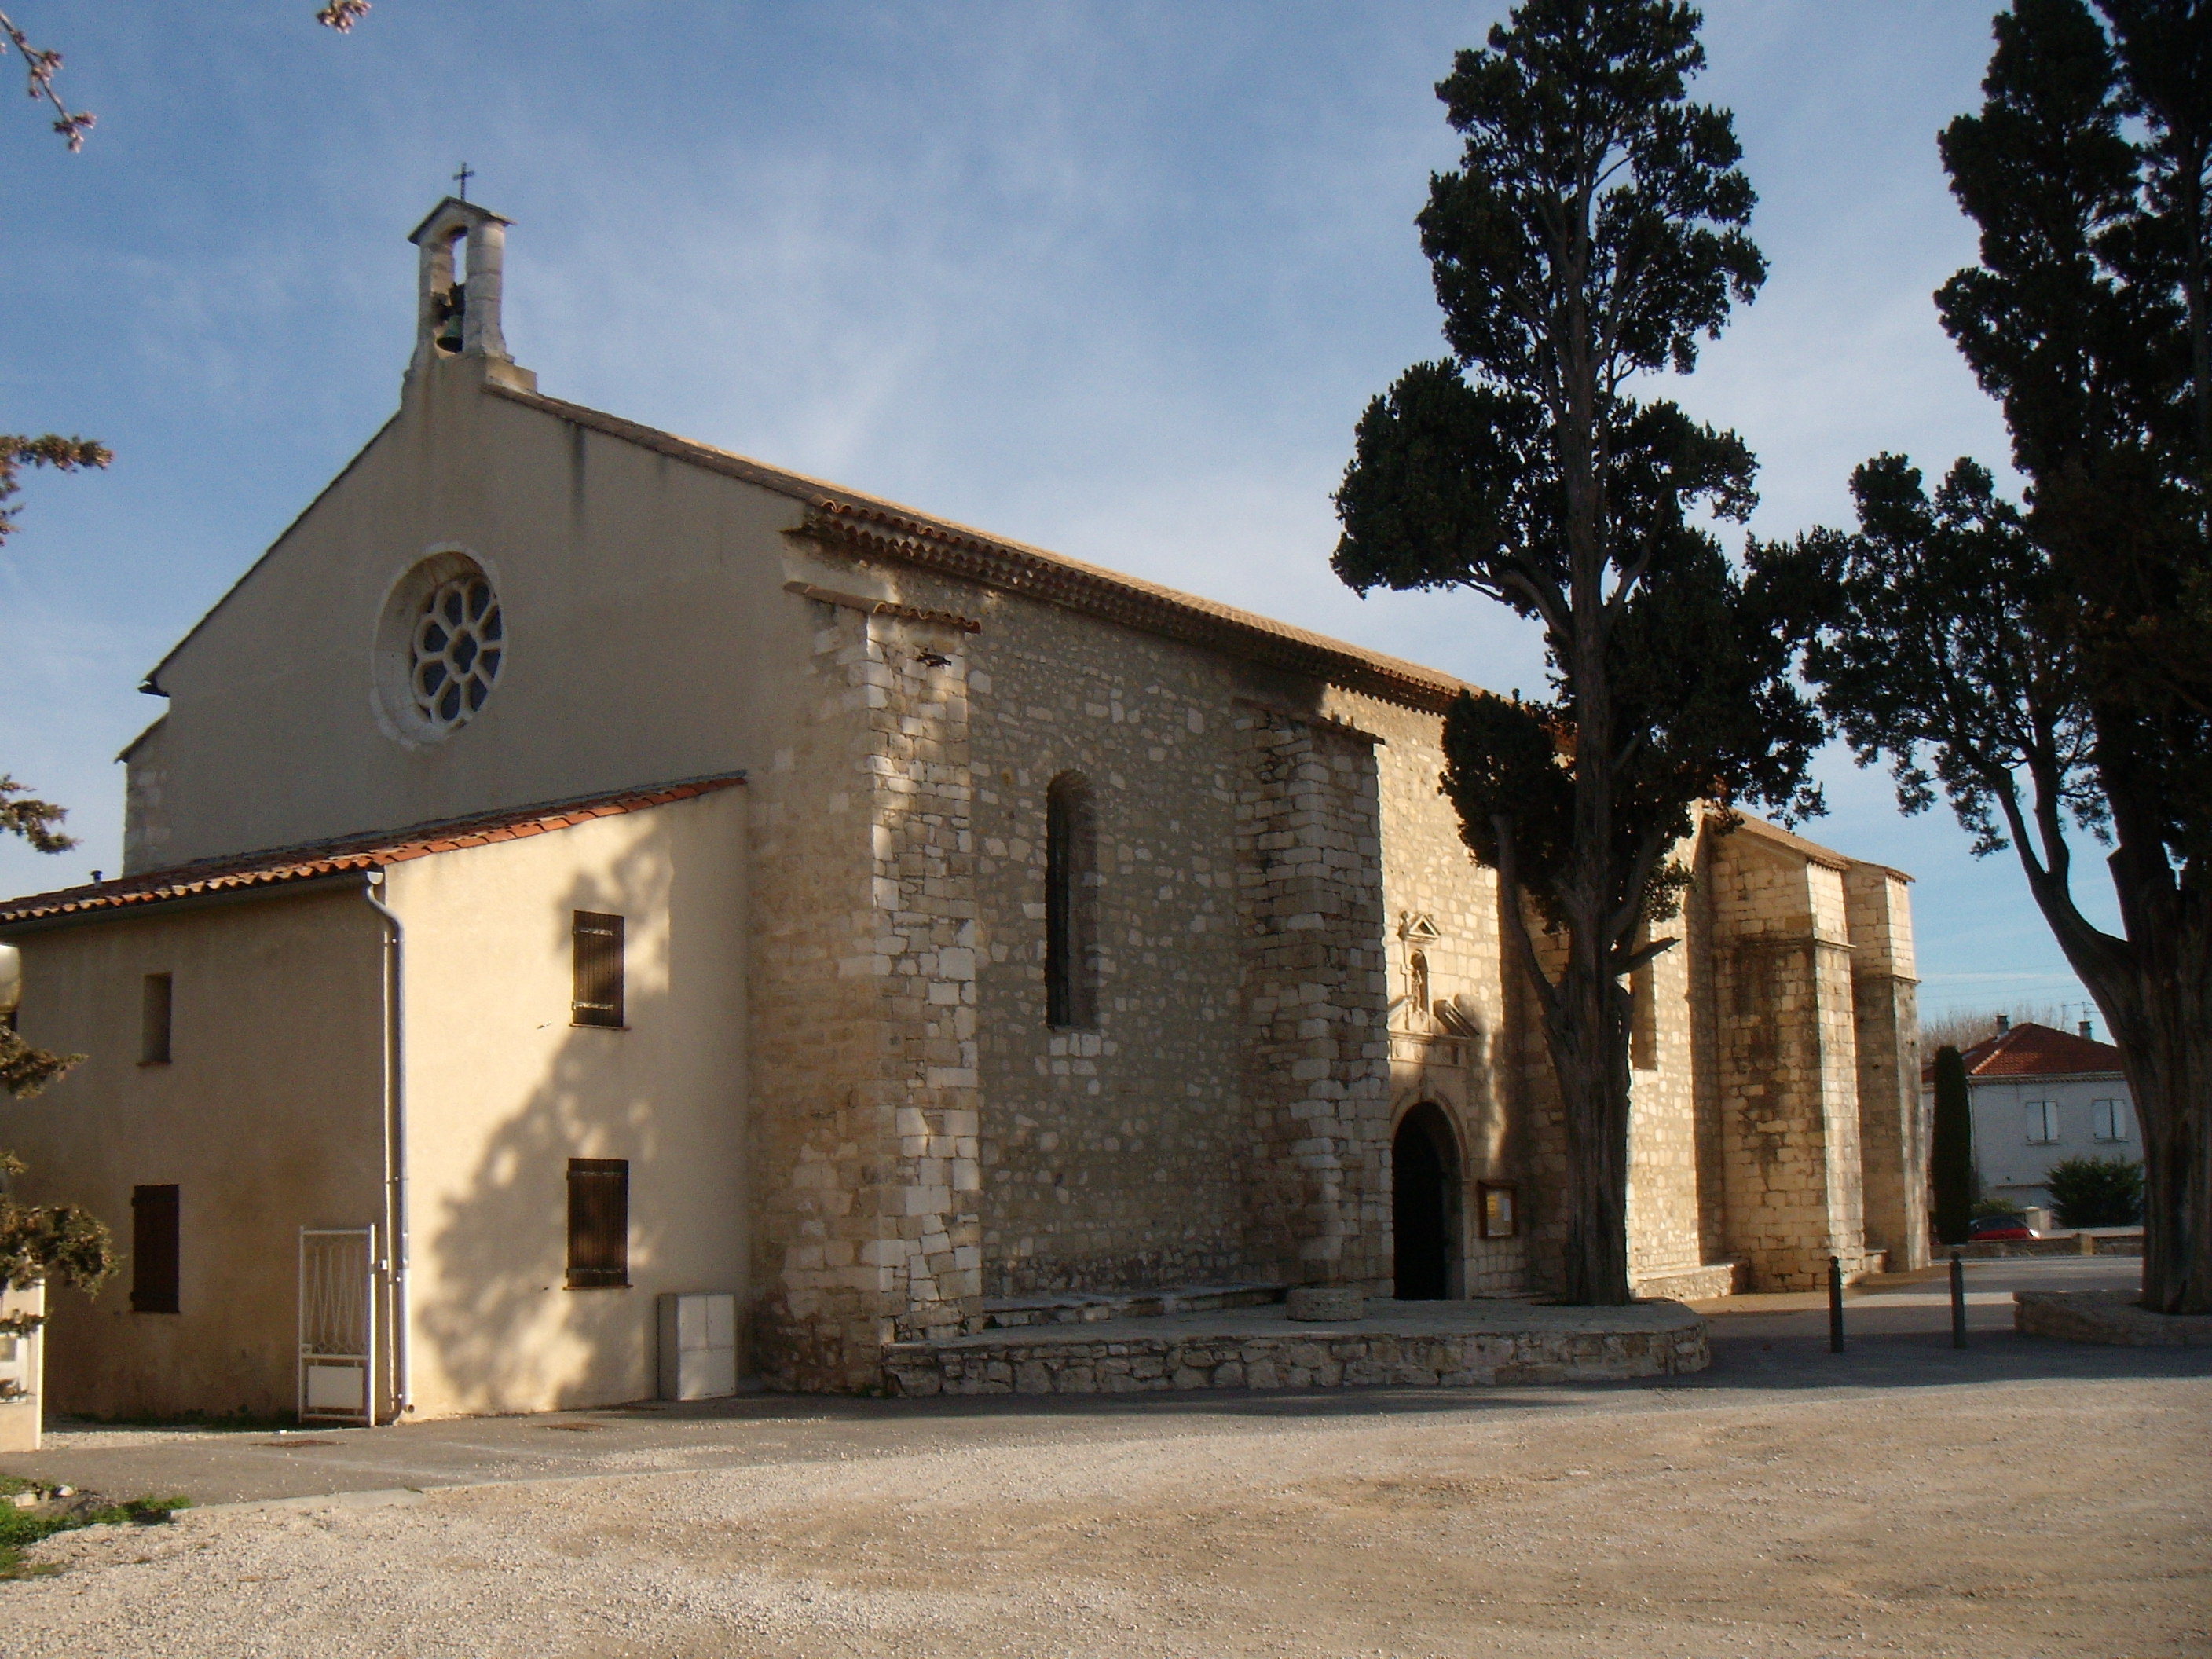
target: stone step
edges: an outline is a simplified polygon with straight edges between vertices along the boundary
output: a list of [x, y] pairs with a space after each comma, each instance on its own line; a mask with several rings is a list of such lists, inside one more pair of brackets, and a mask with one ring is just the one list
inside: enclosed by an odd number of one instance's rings
[[1282, 1302], [1290, 1286], [1285, 1283], [1242, 1282], [1222, 1285], [1194, 1285], [1137, 1291], [1100, 1292], [1060, 1291], [983, 1300], [982, 1328], [1016, 1328], [1029, 1326], [1097, 1322], [1261, 1306]]
[[1632, 1282], [1632, 1293], [1639, 1299], [1663, 1298], [1687, 1302], [1719, 1298], [1734, 1294], [1741, 1286], [1740, 1264], [1731, 1260], [1660, 1271], [1637, 1278]]

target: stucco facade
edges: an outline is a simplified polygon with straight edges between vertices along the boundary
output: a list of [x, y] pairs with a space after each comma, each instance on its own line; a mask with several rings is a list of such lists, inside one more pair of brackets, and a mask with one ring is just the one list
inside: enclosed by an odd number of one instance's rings
[[[78, 1409], [264, 1407], [289, 1390], [290, 1258], [268, 1241], [326, 1214], [391, 1218], [384, 924], [362, 895], [369, 870], [400, 925], [410, 1260], [404, 1310], [379, 1291], [419, 1413], [601, 1403], [651, 1392], [653, 1293], [728, 1291], [746, 1311], [741, 1370], [787, 1387], [880, 1386], [885, 1344], [975, 1330], [1024, 1297], [1188, 1285], [1338, 1283], [1392, 1294], [1417, 1200], [1441, 1294], [1537, 1293], [1556, 1281], [1564, 1224], [1560, 1115], [1526, 991], [1502, 953], [1497, 881], [1469, 857], [1437, 784], [1450, 678], [541, 397], [476, 307], [465, 338], [429, 287], [399, 413], [150, 677], [169, 710], [128, 752], [129, 867], [119, 882], [0, 907], [0, 932], [24, 951], [26, 1036], [95, 1056], [42, 1100], [28, 1152], [47, 1188], [112, 1208], [165, 1159], [226, 1195], [251, 1176], [277, 1191], [252, 1237], [190, 1250], [264, 1254], [252, 1292], [204, 1328], [64, 1302], [54, 1322], [55, 1397]], [[1632, 1270], [1652, 1292], [1806, 1285], [1826, 1263], [1923, 1254], [1911, 942], [1905, 878], [1756, 823], [1700, 829], [1681, 943], [1638, 976], [1630, 1216]], [[629, 1160], [631, 1290], [561, 1291], [560, 1165], [567, 1158]], [[151, 957], [191, 939], [176, 1029], [204, 1030], [209, 1070], [149, 1080], [130, 1067], [119, 1021]], [[626, 916], [635, 1018], [620, 1032], [571, 1025], [571, 915]], [[1057, 1019], [1048, 994], [1055, 903], [1082, 906], [1082, 1017]], [[440, 676], [468, 665], [434, 620], [437, 595], [465, 587], [480, 610], [472, 708]], [[1050, 798], [1080, 792], [1087, 864], [1060, 899]], [[1408, 1194], [1397, 1148], [1415, 1116], [1431, 1137], [1434, 1191]], [[590, 799], [602, 816], [515, 837], [538, 805]], [[251, 891], [194, 909], [210, 871], [252, 866]], [[315, 887], [288, 874], [346, 847], [349, 886]], [[427, 234], [487, 234], [488, 216], [447, 204]], [[204, 983], [230, 1012], [195, 1027], [185, 988]], [[225, 1125], [215, 1163], [189, 1163], [205, 1124]], [[707, 793], [605, 804], [708, 778]]]
[[[2087, 1021], [2073, 1034], [2033, 1022], [2000, 1021], [1996, 1031], [1961, 1052], [1967, 1073], [1973, 1152], [1981, 1191], [2022, 1206], [2049, 1206], [2053, 1201], [2046, 1180], [2053, 1164], [2082, 1158], [2141, 1164], [2143, 1153], [2118, 1047], [2094, 1040]], [[1924, 1109], [1933, 1114], [1932, 1067], [1923, 1077]]]

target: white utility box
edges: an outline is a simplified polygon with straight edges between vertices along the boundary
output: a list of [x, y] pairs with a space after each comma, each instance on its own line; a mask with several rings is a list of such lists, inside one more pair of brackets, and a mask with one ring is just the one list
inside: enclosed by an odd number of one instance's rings
[[737, 1349], [733, 1293], [667, 1293], [659, 1298], [659, 1395], [665, 1400], [686, 1401], [726, 1397], [737, 1392]]

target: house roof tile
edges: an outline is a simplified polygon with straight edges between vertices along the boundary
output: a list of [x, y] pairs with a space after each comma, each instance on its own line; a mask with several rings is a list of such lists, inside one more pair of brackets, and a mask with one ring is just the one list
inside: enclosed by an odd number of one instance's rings
[[46, 925], [203, 895], [299, 882], [352, 871], [368, 871], [434, 854], [526, 838], [598, 819], [692, 799], [744, 782], [741, 771], [418, 824], [395, 830], [352, 836], [150, 871], [78, 887], [0, 902], [0, 929], [31, 923]]
[[[2123, 1070], [2121, 1053], [2118, 1047], [2033, 1022], [2022, 1022], [1960, 1051], [1970, 1079], [1993, 1080], [2014, 1077], [2120, 1074]], [[1932, 1063], [1923, 1066], [1923, 1079], [1932, 1080]]]

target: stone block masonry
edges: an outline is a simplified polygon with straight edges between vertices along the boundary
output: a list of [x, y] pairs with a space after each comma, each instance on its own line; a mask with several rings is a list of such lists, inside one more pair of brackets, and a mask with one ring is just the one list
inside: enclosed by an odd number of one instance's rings
[[1811, 1290], [1824, 1283], [1828, 1256], [1838, 1256], [1847, 1274], [1862, 1272], [1865, 1255], [1856, 1024], [1841, 860], [1814, 862], [1747, 825], [1723, 838], [1706, 867], [1713, 884], [1715, 1013], [1723, 1100], [1728, 1254], [1746, 1262], [1752, 1289]]
[[[1417, 1364], [1362, 1327], [1313, 1364], [1186, 1346], [1065, 1357], [975, 1358], [963, 1344], [1013, 1341], [1001, 1313], [1041, 1298], [1144, 1298], [1173, 1285], [1340, 1285], [1387, 1304], [1395, 1291], [1393, 1132], [1404, 1112], [1432, 1104], [1457, 1136], [1444, 1218], [1452, 1296], [1556, 1289], [1565, 1219], [1561, 1113], [1529, 991], [1502, 951], [1498, 883], [1470, 857], [1442, 795], [1439, 716], [1024, 596], [804, 541], [811, 567], [786, 595], [811, 639], [802, 708], [774, 767], [756, 774], [754, 1154], [757, 1370], [775, 1386], [836, 1389], [897, 1387], [981, 1389], [1037, 1364], [1060, 1387], [1253, 1386], [1252, 1375], [1364, 1380], [1409, 1365], [1442, 1380], [1577, 1364], [1659, 1365], [1656, 1352], [1465, 1346]], [[1833, 1253], [1856, 1274], [1868, 1258], [1860, 1193], [1906, 1150], [1896, 1043], [1912, 989], [1903, 883], [1767, 828], [1698, 837], [1698, 883], [1679, 946], [1638, 978], [1631, 1176], [1632, 1278], [1702, 1293], [1816, 1285]], [[1074, 774], [1093, 825], [1091, 999], [1079, 1028], [1055, 1027], [1045, 992], [1048, 796]], [[1517, 1225], [1493, 1239], [1477, 1223], [1483, 1181], [1514, 1188]]]
[[1604, 1380], [1685, 1374], [1705, 1369], [1710, 1359], [1707, 1322], [1678, 1304], [1656, 1301], [1626, 1309], [1576, 1310], [1464, 1303], [1425, 1305], [1452, 1311], [1368, 1320], [1355, 1325], [1292, 1326], [1274, 1313], [1136, 1322], [1097, 1334], [1032, 1337], [1026, 1333], [996, 1333], [946, 1342], [895, 1345], [884, 1352], [885, 1386], [902, 1395], [1120, 1393], [1176, 1390], [1391, 1387], [1468, 1387]]
[[757, 1240], [757, 1366], [778, 1386], [848, 1390], [872, 1385], [884, 1342], [957, 1332], [981, 1316], [980, 1104], [976, 1070], [976, 943], [963, 634], [945, 623], [884, 616], [797, 599], [814, 625], [812, 708], [793, 749], [779, 756], [757, 811], [755, 1163], [763, 1224]]
[[1255, 1248], [1284, 1263], [1280, 1276], [1309, 1284], [1347, 1285], [1389, 1295], [1391, 1279], [1388, 1176], [1389, 1064], [1377, 795], [1372, 738], [1243, 704], [1235, 722], [1249, 747], [1237, 799], [1237, 870], [1243, 926], [1244, 1095], [1260, 1106], [1259, 1213], [1274, 1224]]

